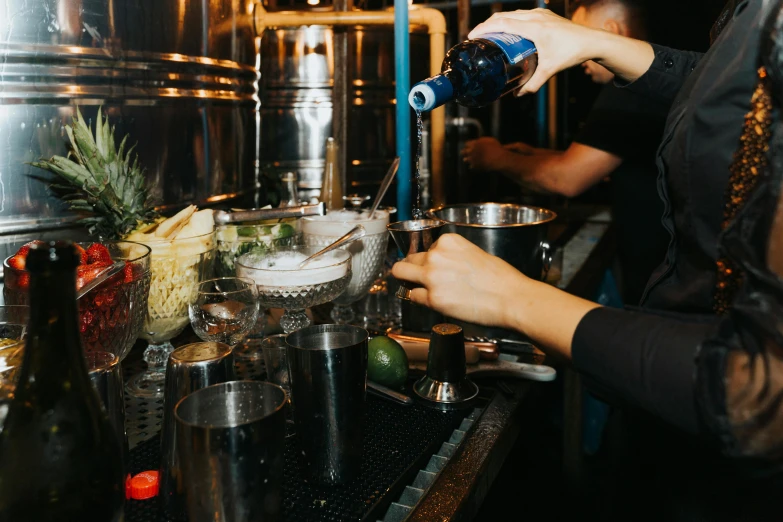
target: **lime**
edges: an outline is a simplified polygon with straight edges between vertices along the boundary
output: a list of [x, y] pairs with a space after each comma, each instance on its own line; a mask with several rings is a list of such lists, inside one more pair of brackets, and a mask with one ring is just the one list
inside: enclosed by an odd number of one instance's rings
[[368, 342], [368, 379], [378, 384], [394, 389], [402, 389], [407, 381], [408, 371], [408, 357], [401, 345], [395, 340], [385, 336], [376, 336]]

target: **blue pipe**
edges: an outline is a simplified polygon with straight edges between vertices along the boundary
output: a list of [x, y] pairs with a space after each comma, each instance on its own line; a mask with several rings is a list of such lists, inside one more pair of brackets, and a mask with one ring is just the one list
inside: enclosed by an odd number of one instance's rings
[[410, 117], [411, 109], [407, 100], [411, 85], [409, 63], [410, 56], [409, 47], [409, 27], [408, 4], [407, 0], [394, 0], [394, 43], [396, 94], [396, 148], [400, 163], [397, 175], [397, 215], [400, 221], [409, 220], [412, 214], [411, 201], [412, 196], [411, 191], [411, 124]]
[[[547, 138], [547, 95], [548, 87], [546, 84], [540, 88], [536, 95], [536, 130], [537, 132], [536, 139], [538, 147], [545, 147], [549, 146], [546, 142]], [[541, 8], [548, 8], [546, 0], [537, 0], [536, 7]]]

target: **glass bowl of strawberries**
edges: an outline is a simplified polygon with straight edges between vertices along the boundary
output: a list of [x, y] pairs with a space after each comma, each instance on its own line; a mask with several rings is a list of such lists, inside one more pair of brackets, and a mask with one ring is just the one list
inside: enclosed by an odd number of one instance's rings
[[[120, 271], [87, 292], [78, 301], [79, 314], [78, 321], [83, 346], [86, 352], [108, 351], [122, 360], [130, 350], [141, 331], [146, 313], [150, 282], [150, 248], [143, 244], [127, 241], [103, 241], [99, 243], [79, 243], [74, 245], [82, 257], [76, 273], [76, 288], [77, 292], [117, 262], [125, 262]], [[28, 305], [29, 275], [25, 269], [27, 253], [32, 242], [21, 247], [17, 253], [4, 261], [4, 299], [6, 305]]]

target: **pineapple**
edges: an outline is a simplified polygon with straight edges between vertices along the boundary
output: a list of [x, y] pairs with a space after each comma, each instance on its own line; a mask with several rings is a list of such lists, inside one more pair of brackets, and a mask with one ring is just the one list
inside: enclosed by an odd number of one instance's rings
[[135, 229], [155, 224], [159, 216], [151, 203], [149, 194], [145, 186], [144, 173], [138, 163], [138, 156], [132, 157], [133, 147], [125, 151], [127, 136], [121, 141], [119, 149], [115, 151], [114, 128], [109, 125], [108, 118], [103, 119], [99, 108], [94, 137], [78, 108], [72, 125], [66, 126], [66, 131], [72, 147], [68, 157], [55, 156], [50, 159], [32, 163], [36, 167], [52, 172], [61, 178], [65, 183], [55, 183], [50, 186], [69, 206], [72, 211], [90, 214], [80, 221], [88, 227], [89, 232], [106, 239], [122, 239]]

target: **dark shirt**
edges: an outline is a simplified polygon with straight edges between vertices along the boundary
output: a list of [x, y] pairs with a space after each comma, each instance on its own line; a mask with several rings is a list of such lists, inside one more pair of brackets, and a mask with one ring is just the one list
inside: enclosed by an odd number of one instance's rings
[[665, 205], [663, 223], [673, 236], [664, 262], [655, 272], [641, 304], [645, 307], [683, 312], [708, 313], [712, 312], [716, 280], [717, 238], [720, 233], [730, 164], [737, 148], [744, 118], [750, 107], [750, 98], [755, 88], [762, 0], [752, 0], [738, 4], [732, 21], [727, 24], [704, 58], [698, 53], [682, 52], [655, 45], [655, 61], [648, 72], [626, 88], [661, 103], [673, 99], [657, 160], [659, 171], [659, 189]]
[[624, 161], [611, 175], [612, 201], [612, 211], [617, 241], [617, 253], [621, 271], [621, 288], [624, 302], [630, 305], [637, 305], [653, 271], [663, 261], [669, 241], [669, 235], [662, 225], [663, 204], [657, 189], [658, 169], [655, 162], [656, 152], [663, 133], [668, 105], [661, 103], [651, 103], [648, 98], [608, 84], [600, 92], [579, 134], [574, 141], [621, 157]]
[[[771, 364], [782, 350], [783, 283], [764, 266], [764, 242], [770, 231], [769, 196], [776, 197], [783, 171], [783, 146], [775, 185], [762, 185], [720, 243], [728, 172], [757, 81], [760, 36], [764, 15], [761, 0], [737, 2], [733, 17], [705, 56], [654, 46], [655, 58], [648, 72], [626, 88], [661, 104], [673, 100], [658, 157], [660, 191], [665, 207], [663, 222], [672, 237], [665, 261], [654, 275], [643, 302], [647, 313], [601, 308], [591, 311], [580, 322], [572, 343], [573, 364], [600, 395], [646, 411], [680, 429], [668, 432], [660, 423], [643, 424], [643, 416], [628, 416], [644, 430], [637, 430], [637, 451], [645, 453], [650, 467], [639, 471], [651, 481], [657, 480], [658, 489], [647, 491], [634, 485], [635, 500], [652, 508], [636, 520], [761, 520], [775, 498], [773, 481], [763, 474], [781, 467], [780, 431], [761, 431], [778, 417], [780, 364]], [[746, 285], [726, 318], [712, 315], [718, 253], [731, 253], [728, 240], [735, 242], [732, 258], [744, 268]], [[729, 398], [736, 402], [755, 400], [760, 411], [751, 413], [740, 426], [727, 414]], [[650, 313], [649, 307], [668, 311]], [[719, 451], [733, 456], [721, 459]]]

